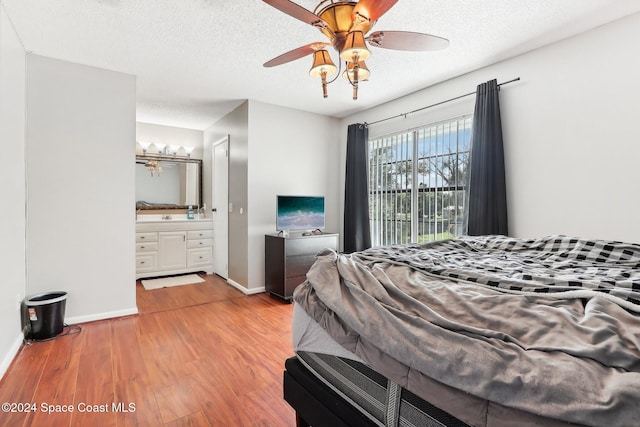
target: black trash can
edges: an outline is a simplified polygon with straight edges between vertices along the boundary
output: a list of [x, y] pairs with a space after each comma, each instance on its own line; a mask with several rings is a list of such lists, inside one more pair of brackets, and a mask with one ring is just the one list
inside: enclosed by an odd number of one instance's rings
[[61, 291], [54, 291], [46, 293], [35, 295], [25, 299], [26, 319], [29, 327], [27, 337], [36, 340], [48, 339], [54, 337], [63, 331], [67, 292]]

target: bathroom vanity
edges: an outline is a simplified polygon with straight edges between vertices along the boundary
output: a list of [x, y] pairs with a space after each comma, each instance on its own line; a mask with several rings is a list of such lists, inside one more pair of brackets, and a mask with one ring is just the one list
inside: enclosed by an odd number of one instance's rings
[[190, 220], [184, 219], [146, 219], [136, 221], [136, 279], [141, 278], [179, 274], [192, 272], [203, 271], [209, 274], [213, 274], [213, 222], [211, 218]]

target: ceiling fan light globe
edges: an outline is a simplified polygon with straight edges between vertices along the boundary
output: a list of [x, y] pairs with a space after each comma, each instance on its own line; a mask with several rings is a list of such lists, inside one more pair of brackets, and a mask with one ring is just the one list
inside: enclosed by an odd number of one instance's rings
[[366, 45], [363, 32], [361, 31], [352, 31], [347, 34], [343, 49], [340, 54], [341, 58], [346, 61], [353, 61], [355, 57], [359, 61], [365, 61], [371, 54]]
[[[370, 75], [370, 72], [366, 65], [364, 61], [358, 61], [358, 81], [367, 81]], [[342, 77], [351, 82], [354, 81], [354, 62], [349, 62], [347, 66], [347, 70], [343, 71]]]
[[323, 49], [314, 52], [314, 58], [312, 67], [309, 72], [310, 76], [316, 78], [322, 78], [322, 75], [328, 76], [333, 74], [337, 71], [337, 67], [335, 65], [332, 61], [328, 51]]

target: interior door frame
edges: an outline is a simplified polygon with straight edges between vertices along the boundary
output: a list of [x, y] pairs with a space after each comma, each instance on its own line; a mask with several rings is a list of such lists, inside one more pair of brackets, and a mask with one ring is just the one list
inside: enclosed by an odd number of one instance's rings
[[[214, 250], [213, 269], [214, 273], [226, 280], [228, 279], [228, 273], [229, 235], [228, 231], [229, 215], [228, 207], [229, 191], [229, 154], [230, 134], [212, 143], [211, 154], [212, 163], [211, 186], [212, 215], [214, 222]], [[216, 184], [216, 149], [221, 145], [225, 145], [226, 171], [225, 182]], [[222, 203], [216, 203], [216, 195], [219, 196], [221, 191], [223, 192], [223, 198]], [[221, 224], [225, 229], [220, 228]]]

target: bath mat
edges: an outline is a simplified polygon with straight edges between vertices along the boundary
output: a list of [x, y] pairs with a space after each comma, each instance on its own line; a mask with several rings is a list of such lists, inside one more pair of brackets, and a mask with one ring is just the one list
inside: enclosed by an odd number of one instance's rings
[[142, 285], [146, 290], [150, 290], [168, 287], [180, 286], [182, 285], [200, 283], [206, 281], [194, 273], [188, 275], [176, 276], [153, 279], [145, 279], [141, 280]]

